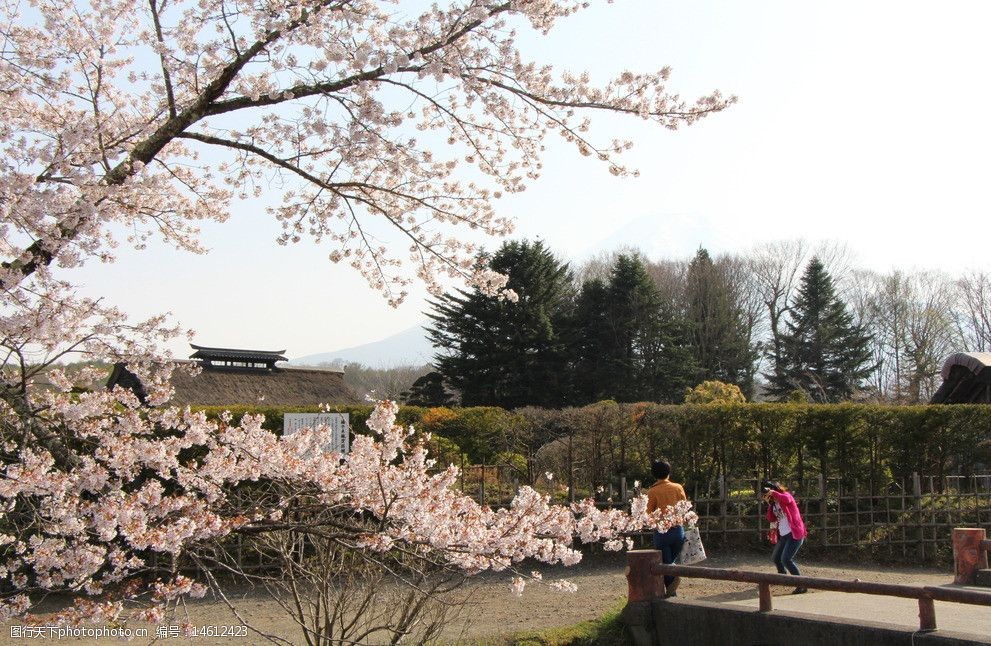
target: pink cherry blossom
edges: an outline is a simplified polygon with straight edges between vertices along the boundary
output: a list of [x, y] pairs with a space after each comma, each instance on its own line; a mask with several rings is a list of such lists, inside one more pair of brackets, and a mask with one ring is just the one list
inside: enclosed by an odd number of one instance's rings
[[[17, 514], [21, 504], [31, 503], [46, 531], [24, 535], [2, 565], [19, 591], [68, 590], [84, 595], [129, 590], [121, 599], [143, 599], [149, 605], [137, 615], [148, 622], [160, 619], [166, 606], [184, 596], [202, 596], [204, 588], [184, 576], [135, 587], [135, 575], [144, 567], [143, 550], [179, 557], [234, 532], [277, 531], [282, 525], [282, 499], [257, 504], [250, 510], [233, 506], [233, 485], [258, 479], [282, 483], [286, 490], [317, 497], [327, 508], [359, 511], [376, 519], [374, 534], [355, 524], [352, 537], [341, 536], [342, 543], [373, 552], [385, 552], [399, 545], [415, 546], [466, 572], [513, 569], [527, 559], [574, 566], [582, 557], [571, 541], [604, 542], [607, 549], [623, 549], [627, 534], [647, 527], [686, 522], [692, 513], [687, 502], [647, 516], [645, 496], [634, 499], [630, 512], [598, 508], [590, 498], [567, 507], [551, 504], [549, 496], [523, 486], [506, 509], [485, 508], [455, 488], [459, 472], [452, 466], [438, 473], [412, 429], [396, 424], [397, 404], [379, 401], [367, 422], [372, 435], [358, 435], [348, 456], [328, 451], [329, 428], [306, 429], [282, 438], [262, 428], [259, 416], [246, 416], [239, 425], [211, 420], [189, 410], [165, 409], [134, 416], [134, 410], [115, 408], [120, 392], [93, 394], [107, 405], [95, 410], [92, 402], [62, 393], [58, 409], [88, 433], [96, 433], [88, 415], [101, 414], [100, 450], [79, 457], [78, 469], [62, 465], [45, 449], [24, 449], [18, 462], [9, 463], [0, 474], [0, 503]], [[82, 599], [76, 613], [62, 613], [59, 622], [120, 614], [120, 605], [94, 606]], [[2, 601], [7, 617], [22, 614], [28, 609], [20, 593]], [[511, 590], [522, 594], [524, 578], [516, 578]], [[180, 458], [186, 449], [195, 449], [196, 459]], [[571, 590], [571, 584], [556, 582], [554, 589]]]

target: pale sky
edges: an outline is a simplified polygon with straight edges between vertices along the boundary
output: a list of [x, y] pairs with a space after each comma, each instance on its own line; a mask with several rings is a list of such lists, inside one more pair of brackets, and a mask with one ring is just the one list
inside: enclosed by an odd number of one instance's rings
[[[991, 136], [989, 75], [991, 4], [987, 2], [778, 2], [618, 0], [566, 20], [547, 37], [527, 35], [520, 45], [535, 58], [603, 80], [624, 70], [645, 71], [673, 67], [669, 87], [689, 99], [715, 89], [740, 96], [738, 105], [675, 133], [635, 119], [599, 116], [592, 127], [600, 142], [621, 136], [636, 142], [623, 161], [641, 170], [640, 178], [613, 178], [604, 166], [580, 156], [554, 136], [549, 142], [543, 177], [522, 194], [500, 201], [500, 209], [518, 219], [517, 237], [542, 238], [561, 256], [574, 261], [623, 244], [640, 246], [650, 257], [686, 258], [702, 244], [713, 253], [746, 251], [762, 241], [799, 238], [844, 242], [854, 253], [857, 266], [880, 270], [938, 269], [954, 274], [967, 269], [991, 269], [986, 253]], [[138, 318], [168, 310], [201, 344], [282, 350], [292, 358], [375, 341], [424, 321], [425, 295], [417, 289], [403, 306], [393, 309], [352, 270], [325, 260], [330, 250], [305, 242], [288, 248], [274, 244], [279, 228], [258, 205], [245, 204], [224, 224], [205, 227], [203, 239], [212, 252], [200, 257], [154, 246], [144, 252], [121, 251], [116, 265], [87, 267], [67, 276]], [[190, 353], [184, 340], [171, 346], [179, 357]]]

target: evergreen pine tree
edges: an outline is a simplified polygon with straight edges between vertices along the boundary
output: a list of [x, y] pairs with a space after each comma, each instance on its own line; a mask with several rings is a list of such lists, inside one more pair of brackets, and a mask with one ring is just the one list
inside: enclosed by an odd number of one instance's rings
[[610, 348], [613, 337], [613, 328], [609, 316], [609, 295], [607, 286], [603, 280], [595, 278], [584, 283], [578, 296], [568, 331], [567, 342], [572, 361], [571, 368], [571, 381], [573, 385], [574, 403], [583, 404], [612, 398], [612, 379], [605, 374], [604, 367], [608, 362], [604, 360], [603, 352]]
[[405, 405], [427, 407], [441, 407], [454, 405], [456, 401], [455, 397], [446, 388], [443, 376], [438, 371], [432, 371], [415, 380], [408, 390], [400, 394], [400, 401]]
[[559, 407], [565, 403], [568, 392], [566, 348], [561, 334], [572, 305], [571, 275], [567, 265], [559, 261], [541, 242], [505, 242], [488, 261], [489, 268], [509, 276], [508, 286], [520, 296], [516, 303], [483, 295], [479, 291], [448, 293], [431, 303], [433, 312], [427, 314], [433, 323], [427, 332], [439, 352], [435, 361], [438, 371], [450, 385], [461, 393], [461, 405], [489, 405], [513, 408], [528, 405]]
[[773, 373], [768, 376], [770, 394], [784, 400], [794, 390], [803, 391], [812, 402], [838, 402], [851, 398], [874, 368], [871, 362], [870, 336], [865, 329], [855, 323], [845, 304], [836, 294], [831, 277], [819, 259], [814, 257], [807, 267], [791, 309], [785, 331], [782, 335], [780, 351], [775, 355]]
[[687, 331], [683, 323], [677, 318], [671, 305], [663, 300], [640, 259], [631, 255], [620, 255], [611, 270], [608, 285], [597, 279], [584, 284], [576, 305], [572, 341], [575, 358], [575, 390], [582, 403], [603, 399], [622, 401], [657, 401], [670, 402], [679, 400], [694, 371]]
[[738, 385], [746, 397], [752, 397], [755, 367], [759, 352], [751, 340], [746, 321], [746, 314], [725, 274], [713, 262], [706, 249], [700, 248], [688, 267], [683, 298], [687, 321], [690, 328], [695, 361], [700, 369], [694, 379], [695, 383], [714, 380]]

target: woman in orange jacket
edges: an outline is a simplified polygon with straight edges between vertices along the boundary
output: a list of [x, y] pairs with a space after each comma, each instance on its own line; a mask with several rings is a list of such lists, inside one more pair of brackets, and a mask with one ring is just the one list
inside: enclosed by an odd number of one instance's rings
[[[663, 510], [679, 501], [688, 499], [681, 484], [670, 481], [671, 464], [662, 460], [654, 460], [651, 466], [652, 473], [657, 480], [647, 492], [648, 501], [647, 512], [650, 513], [658, 509]], [[673, 564], [681, 551], [685, 541], [685, 534], [684, 527], [679, 524], [662, 533], [655, 530], [653, 537], [653, 548], [662, 551], [662, 563], [667, 564]], [[671, 597], [676, 596], [676, 591], [680, 582], [680, 577], [665, 576], [666, 596]]]

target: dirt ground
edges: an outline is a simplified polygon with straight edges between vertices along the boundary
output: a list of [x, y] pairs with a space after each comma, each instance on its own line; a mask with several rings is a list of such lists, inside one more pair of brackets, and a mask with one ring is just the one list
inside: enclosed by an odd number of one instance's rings
[[[488, 574], [475, 578], [469, 589], [469, 600], [459, 618], [448, 625], [443, 638], [449, 643], [504, 644], [506, 637], [520, 631], [565, 626], [596, 618], [622, 604], [626, 597], [625, 558], [623, 554], [600, 553], [589, 556], [573, 568], [542, 568], [546, 583], [563, 577], [579, 586], [576, 593], [555, 592], [544, 585], [529, 583], [522, 597], [514, 597], [508, 590], [509, 574]], [[798, 562], [803, 573], [811, 576], [895, 583], [946, 584], [952, 580], [952, 572], [929, 567], [847, 565], [800, 558]], [[235, 599], [242, 617], [261, 630], [297, 642], [297, 628], [275, 603], [254, 593], [246, 593]], [[686, 578], [679, 589], [679, 597], [723, 601], [756, 597], [756, 587], [750, 584]], [[237, 626], [238, 620], [223, 604], [205, 601], [191, 603], [190, 612], [194, 625]], [[700, 564], [707, 567], [736, 568], [769, 572], [774, 570], [766, 554], [717, 555]], [[247, 636], [171, 638], [154, 642], [166, 645], [227, 646], [268, 643], [255, 633], [248, 632]], [[58, 641], [88, 646], [103, 645], [119, 641], [111, 637], [82, 639], [64, 638]], [[41, 643], [49, 639], [13, 639], [9, 627], [3, 625], [0, 644]], [[779, 588], [774, 594], [789, 594], [791, 589]], [[150, 643], [152, 639], [135, 639], [134, 644]], [[150, 626], [149, 635], [155, 636], [155, 628]]]
[[[504, 593], [508, 582], [506, 577], [491, 577], [479, 582], [475, 609], [470, 612], [470, 620], [465, 635], [474, 639], [500, 644], [499, 637], [521, 631], [571, 625], [600, 616], [609, 610], [622, 605], [626, 598], [625, 555], [608, 553], [589, 558], [574, 568], [552, 568], [544, 571], [545, 581], [565, 577], [579, 586], [579, 591], [573, 594], [555, 592], [544, 586], [529, 585], [521, 598]], [[953, 580], [952, 572], [929, 568], [915, 568], [900, 566], [872, 566], [818, 563], [798, 558], [803, 575], [820, 577], [896, 583], [944, 584]], [[753, 584], [684, 578], [678, 591], [678, 597], [701, 599], [716, 602], [758, 597], [756, 588]], [[698, 565], [716, 568], [731, 568], [775, 572], [768, 554], [734, 554], [709, 558]], [[791, 594], [791, 588], [775, 587], [772, 594]]]

